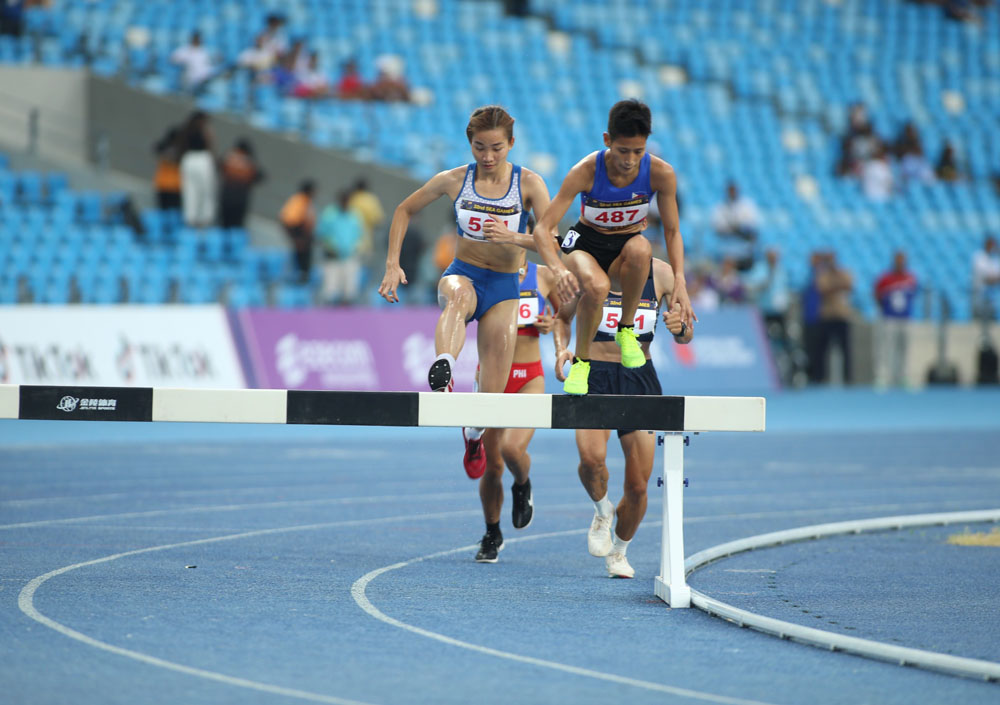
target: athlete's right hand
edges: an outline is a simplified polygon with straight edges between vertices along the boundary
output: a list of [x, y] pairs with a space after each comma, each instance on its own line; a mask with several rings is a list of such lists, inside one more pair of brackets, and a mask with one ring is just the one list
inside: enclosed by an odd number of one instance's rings
[[574, 355], [572, 350], [566, 348], [557, 351], [555, 366], [555, 374], [558, 381], [565, 382], [567, 377], [564, 371], [564, 367], [568, 363], [572, 361]]
[[568, 269], [564, 267], [554, 272], [556, 287], [556, 291], [560, 299], [560, 304], [565, 305], [570, 303], [575, 299], [579, 292], [579, 284], [575, 275]]
[[399, 265], [387, 265], [384, 277], [377, 292], [390, 303], [398, 303], [399, 300], [396, 291], [399, 284], [408, 284], [405, 273]]

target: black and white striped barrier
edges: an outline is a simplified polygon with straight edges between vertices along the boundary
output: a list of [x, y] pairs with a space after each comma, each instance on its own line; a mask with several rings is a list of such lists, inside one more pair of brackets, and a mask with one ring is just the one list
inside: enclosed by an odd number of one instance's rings
[[566, 429], [586, 428], [599, 429], [637, 428], [664, 432], [663, 520], [660, 576], [655, 580], [655, 593], [673, 607], [689, 607], [691, 593], [685, 581], [683, 543], [683, 433], [725, 431], [745, 432], [765, 430], [765, 399], [758, 397], [654, 396], [574, 396], [539, 394], [464, 394], [460, 393], [261, 390], [230, 390], [109, 387], [0, 385], [0, 419], [151, 422], [203, 422], [336, 425]]

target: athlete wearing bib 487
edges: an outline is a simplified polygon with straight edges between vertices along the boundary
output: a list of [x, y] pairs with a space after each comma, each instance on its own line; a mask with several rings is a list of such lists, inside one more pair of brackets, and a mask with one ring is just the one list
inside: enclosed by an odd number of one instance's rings
[[[428, 381], [432, 391], [452, 390], [452, 368], [464, 344], [468, 321], [478, 320], [477, 343], [480, 364], [479, 391], [498, 394], [504, 390], [514, 353], [516, 334], [516, 314], [519, 301], [518, 273], [523, 255], [518, 245], [489, 241], [490, 236], [525, 232], [528, 211], [542, 212], [549, 206], [549, 195], [543, 179], [535, 173], [506, 161], [514, 142], [512, 117], [500, 106], [484, 106], [474, 111], [465, 130], [475, 162], [438, 173], [396, 207], [390, 228], [386, 270], [378, 292], [389, 302], [398, 302], [397, 288], [408, 281], [398, 261], [411, 217], [439, 198], [446, 197], [452, 202], [456, 218], [458, 239], [455, 258], [443, 274], [438, 285], [438, 300], [442, 310], [435, 331], [436, 358], [429, 370]], [[490, 454], [499, 457], [501, 429], [486, 429], [481, 438], [481, 466]], [[498, 522], [488, 523], [482, 546], [495, 554], [504, 545]]]
[[[620, 349], [620, 363], [627, 368], [643, 367], [644, 359], [634, 327], [639, 298], [646, 281], [652, 246], [642, 234], [651, 199], [655, 196], [663, 224], [666, 247], [674, 278], [669, 308], [679, 305], [682, 320], [690, 327], [697, 318], [692, 310], [685, 285], [683, 241], [678, 226], [676, 199], [676, 176], [670, 164], [645, 152], [647, 139], [651, 132], [651, 115], [648, 106], [634, 99], [615, 103], [609, 114], [608, 131], [604, 133], [605, 149], [588, 155], [570, 170], [555, 198], [540, 220], [534, 234], [537, 251], [552, 270], [560, 299], [565, 304], [579, 296], [577, 311], [576, 357], [563, 389], [570, 394], [588, 394], [591, 343], [600, 324], [604, 303], [613, 280], [621, 283], [621, 312], [615, 339]], [[577, 195], [581, 196], [581, 218], [560, 241], [566, 256], [563, 264], [555, 243], [558, 225]]]
[[[645, 514], [647, 501], [646, 489], [653, 465], [655, 453], [655, 434], [643, 430], [621, 429], [617, 431], [625, 459], [624, 491], [616, 510], [608, 498], [608, 471], [606, 459], [610, 430], [577, 429], [576, 438], [580, 460], [579, 477], [595, 506], [595, 515], [588, 533], [588, 550], [592, 555], [604, 557], [609, 577], [631, 578], [635, 574], [626, 557], [626, 550]], [[644, 364], [634, 369], [618, 364], [619, 351], [614, 339], [621, 310], [621, 295], [611, 291], [603, 303], [601, 320], [591, 346], [590, 394], [660, 395], [662, 391], [650, 354], [650, 344], [654, 337], [660, 306], [672, 298], [674, 279], [670, 267], [663, 260], [653, 259], [647, 266], [647, 276], [640, 294], [635, 323], [638, 342], [643, 355]], [[554, 333], [557, 342], [556, 376], [565, 380], [563, 368], [573, 354], [559, 342], [567, 338], [572, 312], [572, 306], [559, 310]], [[662, 319], [677, 343], [686, 344], [693, 338], [693, 328], [684, 322], [680, 304], [676, 303], [662, 312]], [[613, 534], [611, 528], [615, 513], [618, 521]]]

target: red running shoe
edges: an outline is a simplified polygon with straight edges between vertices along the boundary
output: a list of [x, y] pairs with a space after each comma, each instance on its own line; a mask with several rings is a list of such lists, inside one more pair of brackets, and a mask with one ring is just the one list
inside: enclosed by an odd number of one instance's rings
[[477, 479], [483, 476], [486, 466], [486, 455], [481, 436], [479, 439], [473, 440], [466, 438], [464, 427], [462, 432], [466, 447], [463, 461], [465, 470], [470, 479]]

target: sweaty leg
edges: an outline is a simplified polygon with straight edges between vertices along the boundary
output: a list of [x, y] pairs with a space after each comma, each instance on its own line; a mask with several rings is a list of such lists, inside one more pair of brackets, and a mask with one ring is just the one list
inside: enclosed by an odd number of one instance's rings
[[652, 247], [647, 238], [640, 234], [629, 239], [618, 256], [612, 263], [609, 272], [613, 278], [621, 282], [622, 292], [622, 314], [619, 325], [634, 325], [634, 318], [642, 292], [649, 275]]
[[435, 331], [435, 349], [437, 356], [446, 353], [456, 359], [464, 344], [466, 333], [466, 323], [474, 313], [477, 303], [476, 292], [470, 280], [463, 275], [449, 275], [441, 278], [438, 287], [438, 302], [442, 309]]
[[610, 430], [577, 429], [575, 434], [580, 460], [578, 471], [581, 482], [593, 502], [597, 502], [607, 495], [609, 474], [606, 464], [606, 455], [607, 445], [610, 435]]
[[[480, 317], [477, 332], [477, 345], [480, 364], [479, 391], [489, 393], [503, 393], [510, 371], [516, 343], [516, 311], [518, 300], [510, 299], [496, 304]], [[461, 334], [464, 338], [464, 327]]]
[[483, 436], [483, 441], [486, 454], [486, 470], [480, 480], [479, 487], [479, 492], [486, 524], [494, 524], [499, 522], [504, 498], [503, 483], [504, 463], [500, 450], [500, 443], [504, 434], [504, 429], [487, 429]]
[[[523, 484], [529, 477], [531, 459], [527, 451], [528, 446], [536, 430], [529, 428], [506, 429], [501, 446], [501, 451], [504, 462], [512, 474], [517, 484]], [[544, 393], [544, 377], [536, 377], [523, 386], [517, 393], [521, 394], [537, 394]]]
[[578, 358], [589, 359], [589, 347], [598, 329], [603, 311], [603, 304], [610, 290], [610, 279], [591, 254], [581, 251], [574, 251], [567, 256], [565, 261], [568, 267], [577, 277], [580, 287], [580, 296], [576, 313], [577, 325], [575, 353]]
[[623, 496], [617, 508], [617, 523], [615, 534], [621, 539], [628, 541], [634, 536], [645, 514], [647, 505], [647, 486], [652, 470], [655, 453], [655, 435], [646, 431], [636, 431], [621, 437], [621, 443], [625, 458], [625, 479]]

